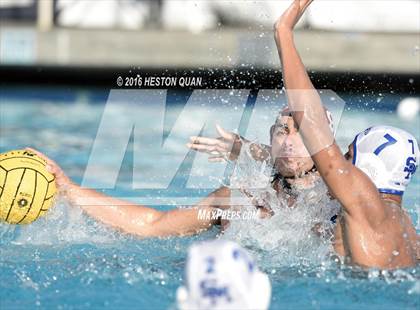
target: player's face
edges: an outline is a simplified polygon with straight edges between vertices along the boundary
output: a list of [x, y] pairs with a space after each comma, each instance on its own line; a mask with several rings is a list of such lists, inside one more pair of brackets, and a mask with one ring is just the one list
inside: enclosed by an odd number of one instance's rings
[[293, 119], [287, 112], [286, 114], [277, 119], [276, 123], [271, 127], [271, 142], [272, 146], [271, 153], [276, 170], [282, 175], [288, 177], [301, 175], [310, 170], [314, 164], [304, 144]]

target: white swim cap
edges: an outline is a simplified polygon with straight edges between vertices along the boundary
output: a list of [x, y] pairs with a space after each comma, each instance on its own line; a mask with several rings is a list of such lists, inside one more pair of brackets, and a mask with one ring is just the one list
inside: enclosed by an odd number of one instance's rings
[[389, 194], [402, 195], [406, 187], [410, 181], [416, 170], [419, 162], [419, 149], [417, 141], [411, 134], [401, 129], [389, 126], [374, 126], [358, 134], [355, 138], [353, 144], [353, 164], [369, 176], [380, 192]]
[[234, 242], [228, 241], [216, 240], [192, 245], [189, 251], [186, 269], [186, 285], [177, 289], [177, 297], [178, 307], [183, 310], [192, 309], [221, 309], [225, 310], [242, 309], [268, 309], [271, 295], [271, 285], [267, 275], [259, 271], [252, 257], [242, 248]]

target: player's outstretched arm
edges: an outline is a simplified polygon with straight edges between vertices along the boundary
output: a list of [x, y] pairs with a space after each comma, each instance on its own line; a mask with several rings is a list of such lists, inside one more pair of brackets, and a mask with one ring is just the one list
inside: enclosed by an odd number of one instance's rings
[[117, 199], [91, 189], [81, 187], [70, 180], [59, 166], [59, 165], [38, 151], [29, 148], [29, 150], [35, 153], [47, 161], [47, 168], [56, 178], [57, 189], [69, 200], [72, 205], [78, 206], [85, 212], [100, 222], [124, 232], [142, 237], [162, 237], [180, 235], [189, 235], [198, 233], [209, 228], [213, 225], [218, 223], [217, 219], [205, 217], [199, 217], [199, 210], [206, 212], [213, 212], [217, 207], [224, 208], [230, 198], [230, 193], [228, 189], [222, 188], [214, 192], [204, 199], [197, 205], [191, 208], [180, 209], [176, 209], [165, 212], [159, 211], [149, 207], [135, 204], [131, 202]]
[[275, 39], [282, 65], [283, 79], [285, 84], [289, 107], [295, 121], [299, 126], [299, 131], [307, 148], [313, 159], [318, 170], [332, 193], [341, 203], [347, 213], [357, 216], [362, 215], [364, 219], [374, 219], [380, 221], [384, 212], [381, 206], [381, 201], [376, 188], [367, 176], [345, 159], [336, 143], [329, 127], [325, 112], [320, 98], [309, 77], [302, 61], [295, 46], [293, 34], [293, 29], [306, 9], [313, 0], [294, 0], [290, 6], [275, 24]]
[[142, 237], [157, 237], [180, 236], [191, 235], [199, 233], [210, 228], [214, 225], [219, 224], [219, 219], [212, 217], [200, 216], [200, 212], [205, 215], [211, 215], [219, 208], [224, 208], [224, 204], [228, 204], [230, 193], [227, 189], [223, 188], [219, 189], [208, 196], [193, 207], [179, 208], [167, 211], [159, 211], [150, 207], [145, 206], [107, 196], [103, 194], [90, 189], [82, 188], [76, 185], [71, 187], [66, 193], [73, 204], [78, 206], [84, 210], [89, 215], [103, 223], [124, 232]]
[[[216, 125], [216, 129], [220, 137], [215, 138], [192, 136], [189, 143], [187, 143], [187, 147], [193, 150], [209, 154], [209, 162], [222, 162], [228, 160], [237, 160], [240, 154], [244, 142], [249, 142], [249, 141], [232, 132], [228, 132], [218, 125]], [[251, 154], [254, 159], [259, 161], [263, 161], [270, 157], [270, 153], [271, 147], [266, 145], [252, 143], [250, 147]]]

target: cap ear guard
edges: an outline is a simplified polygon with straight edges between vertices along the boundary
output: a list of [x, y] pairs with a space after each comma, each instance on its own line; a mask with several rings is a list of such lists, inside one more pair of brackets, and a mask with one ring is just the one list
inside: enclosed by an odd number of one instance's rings
[[367, 129], [356, 136], [353, 142], [353, 164], [367, 174], [378, 189], [380, 193], [399, 195], [403, 195], [405, 188], [409, 183], [417, 168], [419, 160], [419, 149], [416, 139], [409, 133], [401, 129], [389, 126], [376, 126]]

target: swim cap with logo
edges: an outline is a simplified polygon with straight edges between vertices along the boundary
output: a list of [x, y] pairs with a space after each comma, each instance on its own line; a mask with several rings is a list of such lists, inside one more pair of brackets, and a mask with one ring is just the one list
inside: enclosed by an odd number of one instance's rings
[[230, 241], [216, 240], [192, 245], [189, 250], [188, 259], [186, 267], [186, 286], [178, 287], [177, 296], [178, 305], [180, 309], [220, 309], [227, 310], [232, 309], [268, 309], [271, 295], [271, 285], [267, 275], [259, 271], [253, 259], [245, 250], [235, 243]]
[[389, 194], [402, 195], [406, 187], [417, 169], [419, 161], [419, 149], [417, 141], [411, 134], [401, 129], [389, 126], [374, 126], [358, 134], [353, 141], [353, 164], [367, 174], [376, 186], [379, 192]]

